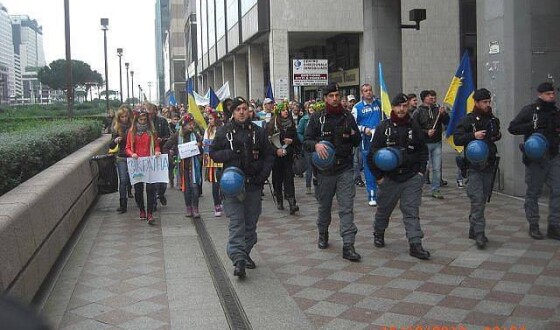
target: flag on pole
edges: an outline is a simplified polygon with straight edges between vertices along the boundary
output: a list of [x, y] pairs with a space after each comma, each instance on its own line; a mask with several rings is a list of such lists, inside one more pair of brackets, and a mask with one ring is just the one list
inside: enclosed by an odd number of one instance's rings
[[194, 94], [192, 78], [189, 78], [187, 82], [188, 104], [188, 112], [192, 114], [195, 120], [199, 126], [205, 129], [207, 128], [207, 126], [203, 116], [199, 109], [194, 97]]
[[389, 96], [385, 82], [383, 74], [382, 65], [380, 61], [378, 66], [379, 72], [379, 76], [380, 94], [382, 111], [388, 119], [390, 117], [391, 109], [391, 104]]
[[453, 139], [453, 133], [462, 118], [472, 111], [474, 107], [474, 98], [473, 100], [474, 86], [469, 56], [467, 52], [465, 52], [461, 60], [461, 62], [450, 84], [444, 100], [444, 105], [451, 107], [450, 120], [446, 132], [446, 138], [449, 144], [458, 152], [462, 152], [463, 148], [462, 146], [455, 146]]
[[265, 98], [269, 98], [274, 101], [273, 91], [272, 88], [270, 80], [269, 83], [268, 83], [265, 95]]

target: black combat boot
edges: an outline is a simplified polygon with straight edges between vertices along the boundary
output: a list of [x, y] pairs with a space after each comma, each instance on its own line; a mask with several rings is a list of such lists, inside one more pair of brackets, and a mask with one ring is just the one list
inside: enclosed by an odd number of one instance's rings
[[350, 261], [359, 261], [361, 258], [360, 254], [359, 254], [355, 251], [354, 244], [347, 243], [349, 244], [343, 244], [343, 252], [342, 257]]
[[287, 198], [287, 200], [289, 204], [289, 211], [290, 215], [296, 214], [294, 213], [298, 211], [299, 211], [299, 206], [297, 206], [295, 199], [296, 198]]
[[529, 236], [533, 238], [533, 239], [540, 240], [544, 239], [544, 237], [542, 233], [541, 233], [538, 225], [530, 225], [529, 232]]
[[[473, 227], [470, 227], [469, 230], [469, 234], [468, 238], [471, 239], [475, 240], [476, 239]], [[489, 242], [489, 241], [487, 237], [486, 237], [484, 233], [483, 234], [483, 238], [486, 244], [487, 243]]]
[[412, 243], [414, 244], [410, 244], [410, 248], [409, 252], [410, 256], [416, 257], [417, 258], [426, 260], [430, 258], [430, 253], [423, 248], [421, 243]]
[[374, 246], [378, 248], [381, 248], [385, 246], [384, 237], [384, 232], [374, 232]]
[[477, 233], [475, 239], [477, 248], [481, 250], [485, 249], [486, 247], [487, 240], [485, 240], [485, 236], [484, 233]]
[[280, 210], [284, 210], [283, 199], [283, 197], [282, 196], [277, 194], [276, 197], [277, 205], [277, 209]]
[[558, 225], [549, 225], [547, 231], [547, 237], [551, 239], [560, 240], [560, 226]]
[[255, 263], [250, 256], [247, 256], [246, 267], [248, 269], [254, 269], [256, 268], [256, 264]]
[[237, 276], [241, 278], [244, 278], [246, 274], [245, 267], [246, 269], [246, 264], [245, 260], [240, 260], [236, 262], [234, 266], [234, 276]]
[[329, 236], [328, 231], [323, 231], [325, 232], [319, 232], [318, 248], [321, 249], [325, 249], [327, 248], [329, 244], [328, 243]]
[[121, 214], [127, 212], [127, 198], [121, 198], [119, 201], [119, 208], [117, 208], [117, 212]]

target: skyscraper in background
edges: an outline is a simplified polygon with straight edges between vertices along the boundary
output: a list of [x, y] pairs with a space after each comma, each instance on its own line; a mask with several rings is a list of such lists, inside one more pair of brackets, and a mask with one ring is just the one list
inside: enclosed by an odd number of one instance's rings
[[9, 102], [10, 98], [15, 95], [15, 86], [14, 63], [14, 55], [11, 20], [5, 7], [0, 2], [0, 104], [5, 104]]

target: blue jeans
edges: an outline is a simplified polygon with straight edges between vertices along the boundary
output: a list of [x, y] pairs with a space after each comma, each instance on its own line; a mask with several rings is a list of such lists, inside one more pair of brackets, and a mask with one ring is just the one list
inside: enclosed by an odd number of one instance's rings
[[130, 183], [130, 181], [127, 164], [126, 158], [122, 158], [118, 157], [117, 158], [116, 164], [118, 173], [119, 181], [119, 195], [120, 199], [127, 199], [127, 187]]
[[429, 151], [429, 164], [431, 168], [432, 173], [431, 174], [431, 188], [432, 192], [440, 189], [441, 179], [442, 154], [442, 142], [438, 142], [434, 143], [426, 143]]

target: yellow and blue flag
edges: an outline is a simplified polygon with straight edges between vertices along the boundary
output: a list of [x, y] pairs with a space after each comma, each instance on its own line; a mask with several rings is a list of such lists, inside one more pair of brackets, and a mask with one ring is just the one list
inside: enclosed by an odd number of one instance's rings
[[206, 121], [205, 121], [203, 116], [199, 109], [194, 97], [193, 82], [191, 77], [187, 82], [188, 104], [188, 112], [192, 114], [194, 118], [198, 125], [204, 129], [208, 128], [207, 127]]
[[455, 75], [452, 79], [450, 86], [443, 101], [445, 105], [451, 107], [450, 120], [446, 130], [446, 137], [449, 144], [458, 152], [462, 152], [463, 148], [462, 146], [455, 146], [453, 139], [453, 133], [461, 120], [467, 114], [473, 111], [474, 105], [473, 92], [474, 94], [474, 85], [470, 63], [470, 59], [467, 52], [465, 52]]
[[390, 115], [392, 109], [390, 100], [389, 96], [383, 75], [382, 65], [380, 61], [378, 65], [379, 71], [379, 76], [380, 94], [382, 111], [388, 119]]
[[217, 111], [223, 111], [220, 100], [212, 88], [210, 88], [209, 93], [209, 104], [211, 108], [216, 110]]

